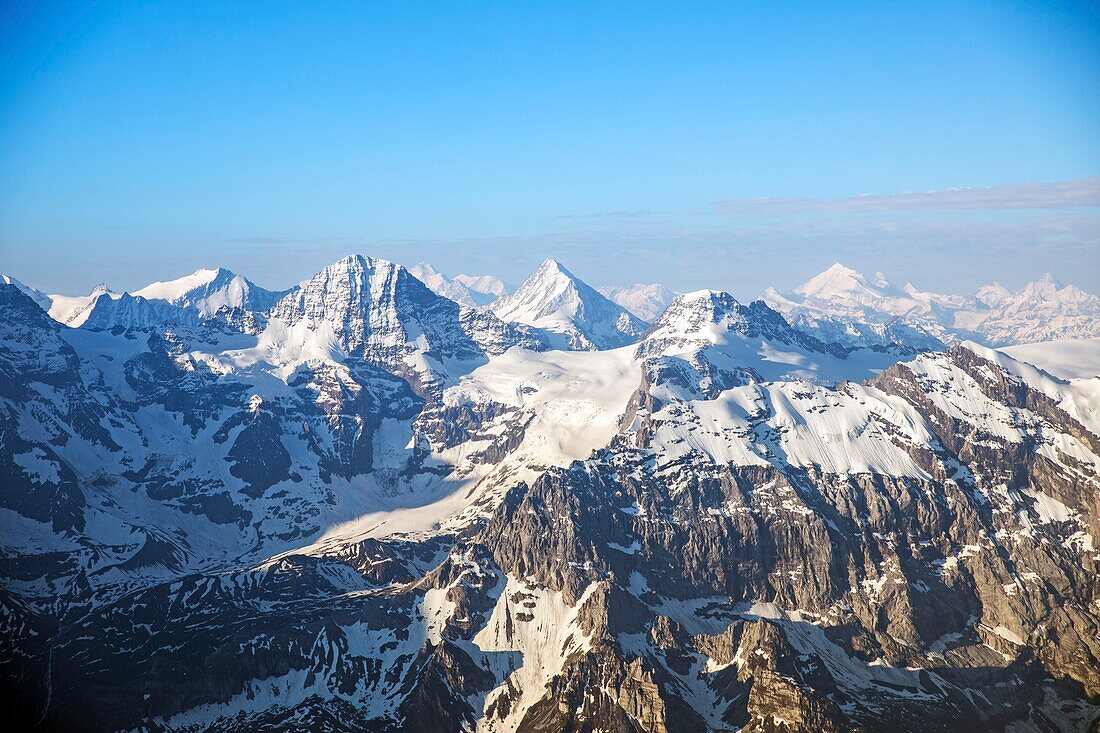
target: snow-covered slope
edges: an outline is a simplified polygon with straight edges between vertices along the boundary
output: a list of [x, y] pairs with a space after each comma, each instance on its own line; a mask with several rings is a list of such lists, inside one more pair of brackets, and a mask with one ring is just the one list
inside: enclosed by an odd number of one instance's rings
[[[61, 730], [266, 731], [552, 731], [1036, 730], [1076, 733], [1100, 722], [1100, 615], [1096, 586], [1100, 521], [1100, 379], [1066, 379], [970, 341], [896, 362], [891, 350], [844, 347], [802, 332], [760, 300], [744, 306], [725, 292], [681, 294], [638, 341], [604, 351], [547, 351], [532, 331], [439, 296], [397, 264], [357, 255], [333, 263], [239, 330], [223, 318], [143, 322], [145, 309], [199, 311], [132, 295], [99, 298], [84, 329], [59, 325], [19, 288], [0, 283], [0, 674], [27, 698], [7, 714], [17, 729], [43, 722]], [[574, 303], [586, 293], [548, 273], [548, 300]], [[831, 282], [853, 303], [882, 282]], [[100, 308], [116, 310], [110, 329], [94, 321]]]
[[645, 330], [645, 323], [586, 284], [554, 260], [547, 259], [514, 292], [495, 301], [490, 307], [496, 315], [507, 322], [521, 323], [549, 332], [554, 347], [576, 350], [595, 350], [619, 347], [634, 342]]
[[958, 340], [943, 323], [943, 311], [952, 306], [939, 296], [923, 293], [909, 286], [902, 290], [893, 286], [879, 274], [872, 281], [860, 273], [837, 263], [786, 295], [768, 287], [763, 296], [765, 301], [783, 314], [795, 326], [813, 333], [823, 340], [858, 346], [882, 346], [896, 344], [913, 351], [941, 348]]
[[901, 289], [891, 286], [880, 273], [872, 280], [838, 263], [787, 294], [767, 288], [763, 299], [786, 316], [791, 323], [826, 340], [855, 345], [900, 345], [911, 350], [934, 350], [969, 338], [996, 346], [1071, 338], [1090, 338], [1100, 335], [1100, 299], [1074, 286], [1063, 286], [1048, 274], [1014, 293], [998, 284], [980, 287], [974, 296], [945, 295], [921, 291], [910, 284]]
[[51, 303], [48, 309], [49, 316], [58, 322], [74, 327], [79, 327], [86, 321], [95, 302], [102, 296], [114, 299], [121, 297], [121, 295], [111, 290], [104, 284], [97, 284], [88, 295], [80, 296], [68, 296], [54, 293], [49, 296]]
[[1089, 378], [1100, 376], [1100, 338], [1068, 339], [1001, 347], [1000, 350], [1018, 360], [1032, 364], [1056, 376], [1066, 379]]
[[[667, 378], [668, 382], [693, 394], [713, 394], [738, 384], [779, 380], [803, 380], [831, 384], [843, 381], [869, 378], [897, 360], [895, 356], [879, 350], [847, 348], [823, 342], [790, 326], [781, 315], [759, 300], [745, 307], [726, 292], [703, 290], [677, 296], [635, 349], [639, 359], [651, 359], [656, 369], [670, 372], [681, 371], [677, 379]], [[682, 372], [688, 364], [692, 377]]]
[[645, 321], [651, 322], [656, 319], [667, 306], [675, 297], [676, 293], [657, 283], [649, 284], [639, 284], [627, 286], [612, 286], [599, 288], [599, 292], [611, 300]]
[[149, 300], [163, 300], [179, 308], [194, 309], [202, 318], [210, 317], [223, 307], [259, 312], [266, 311], [289, 291], [275, 292], [264, 289], [224, 268], [199, 269], [189, 275], [170, 281], [156, 282], [136, 291], [131, 295]]
[[984, 341], [995, 346], [1065, 339], [1083, 339], [1100, 337], [1100, 298], [1072, 285], [1062, 285], [1048, 273], [1038, 280], [1029, 283], [1018, 291], [1012, 292], [997, 284], [980, 289], [972, 306], [958, 310], [951, 324], [958, 330], [978, 332]]
[[51, 306], [51, 300], [49, 296], [42, 292], [36, 289], [26, 285], [18, 280], [8, 275], [0, 275], [0, 283], [14, 286], [33, 300], [44, 310], [48, 311]]

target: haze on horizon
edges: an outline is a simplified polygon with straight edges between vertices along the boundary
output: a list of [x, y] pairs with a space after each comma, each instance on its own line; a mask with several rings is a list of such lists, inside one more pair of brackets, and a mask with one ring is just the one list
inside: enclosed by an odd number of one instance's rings
[[855, 3], [830, 8], [770, 3], [704, 4], [672, 11], [658, 4], [602, 4], [597, 8], [463, 4], [97, 3], [16, 2], [0, 10], [0, 270], [48, 292], [84, 293], [100, 280], [125, 291], [209, 266], [225, 266], [269, 288], [286, 287], [352, 251], [407, 264], [427, 261], [446, 273], [490, 273], [518, 283], [543, 259], [553, 256], [594, 286], [659, 281], [676, 290], [710, 287], [753, 296], [769, 285], [788, 289], [836, 262], [928, 290], [963, 293], [994, 279], [1014, 288], [1047, 272], [1095, 293], [1100, 282], [1100, 5], [1081, 2], [936, 3], [888, 8]]

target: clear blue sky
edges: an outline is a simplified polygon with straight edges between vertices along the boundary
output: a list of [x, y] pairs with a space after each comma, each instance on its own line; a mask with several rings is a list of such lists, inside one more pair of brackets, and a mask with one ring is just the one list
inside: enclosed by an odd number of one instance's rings
[[[120, 290], [220, 263], [273, 288], [299, 280], [347, 252], [359, 251], [411, 264], [425, 258], [446, 272], [495, 272], [515, 282], [545, 256], [556, 256], [595, 285], [660, 280], [674, 288], [717, 287], [748, 297], [769, 284], [790, 287], [836, 260], [930, 289], [965, 290], [994, 278], [1013, 286], [1043, 272], [1100, 291], [1100, 183], [1100, 148], [1100, 4], [1043, 2], [815, 3], [554, 3], [10, 2], [0, 3], [0, 269], [50, 292], [83, 292], [102, 279]], [[956, 200], [959, 187], [992, 187], [986, 195]], [[896, 193], [936, 191], [916, 202]]]

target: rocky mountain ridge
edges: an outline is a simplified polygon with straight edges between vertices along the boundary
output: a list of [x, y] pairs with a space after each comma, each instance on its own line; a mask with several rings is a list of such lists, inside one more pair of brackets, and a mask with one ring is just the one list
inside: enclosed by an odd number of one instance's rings
[[[446, 300], [397, 264], [356, 255], [334, 263], [263, 311], [220, 306], [211, 317], [63, 326], [16, 285], [0, 285], [0, 497], [4, 563], [0, 564], [0, 670], [27, 723], [70, 730], [420, 730], [545, 731], [1090, 730], [1100, 719], [1100, 551], [1100, 378], [1065, 380], [972, 342], [921, 355], [832, 343], [794, 327], [763, 301], [744, 305], [725, 292], [701, 291], [678, 296], [650, 328], [616, 349], [549, 350], [545, 331]], [[572, 293], [553, 276], [546, 304]], [[169, 301], [124, 295], [110, 302], [138, 304]]]

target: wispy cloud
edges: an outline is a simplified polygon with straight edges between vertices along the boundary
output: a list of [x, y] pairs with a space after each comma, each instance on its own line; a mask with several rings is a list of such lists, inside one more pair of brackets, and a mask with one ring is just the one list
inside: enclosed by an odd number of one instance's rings
[[564, 214], [555, 216], [554, 220], [591, 220], [595, 221], [606, 220], [626, 220], [639, 219], [651, 216], [652, 212], [642, 210], [640, 211], [617, 211], [586, 214]]
[[712, 203], [713, 212], [754, 216], [776, 216], [806, 214], [878, 213], [885, 212], [1013, 210], [1100, 207], [1100, 176], [1052, 183], [1032, 183], [1010, 184], [980, 188], [958, 188], [920, 192], [906, 192], [882, 195], [872, 194], [832, 199], [819, 199], [804, 197], [786, 197], [724, 200]]

